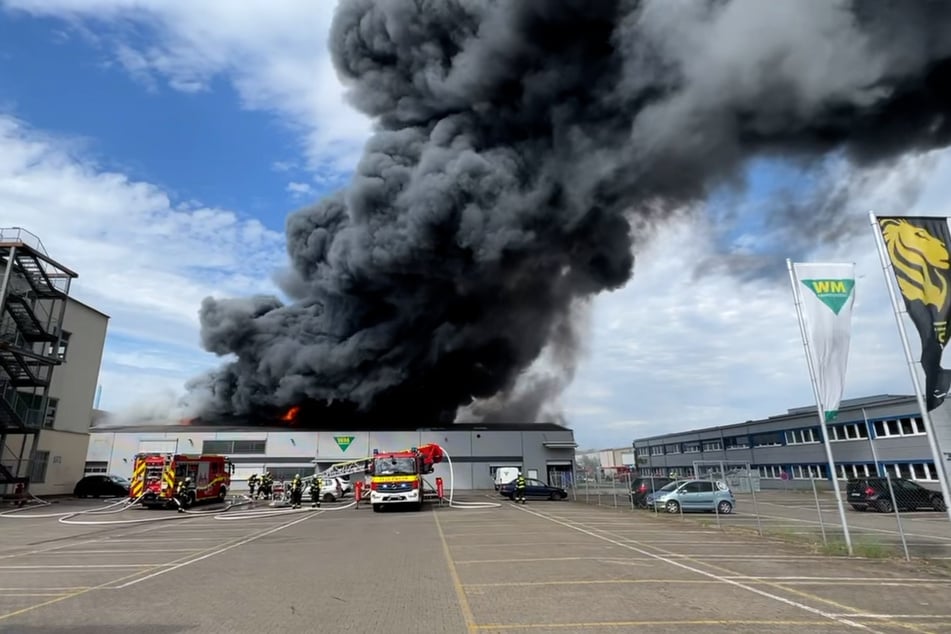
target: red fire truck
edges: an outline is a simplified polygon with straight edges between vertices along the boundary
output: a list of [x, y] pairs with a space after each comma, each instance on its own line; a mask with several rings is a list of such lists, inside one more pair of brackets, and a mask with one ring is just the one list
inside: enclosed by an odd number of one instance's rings
[[371, 475], [370, 484], [370, 501], [375, 512], [380, 512], [385, 504], [398, 504], [408, 505], [415, 510], [421, 510], [424, 500], [423, 475], [433, 473], [435, 464], [443, 460], [443, 451], [437, 444], [427, 444], [419, 447], [414, 447], [407, 451], [387, 452], [373, 451], [373, 459], [369, 466]]
[[130, 498], [141, 502], [144, 506], [167, 508], [177, 507], [174, 498], [177, 486], [187, 478], [191, 478], [191, 485], [183, 505], [187, 508], [198, 502], [212, 500], [224, 502], [231, 483], [231, 475], [234, 471], [234, 465], [223, 455], [201, 455], [144, 453], [134, 456], [133, 471], [130, 488]]

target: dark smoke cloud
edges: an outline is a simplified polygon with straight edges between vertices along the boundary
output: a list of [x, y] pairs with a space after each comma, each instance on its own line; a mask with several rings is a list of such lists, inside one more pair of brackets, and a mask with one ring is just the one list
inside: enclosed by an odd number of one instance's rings
[[[836, 151], [858, 167], [949, 144], [951, 131], [951, 2], [915, 2], [628, 0], [344, 0], [332, 25], [331, 52], [353, 104], [378, 122], [349, 187], [287, 218], [288, 251], [294, 268], [281, 281], [293, 303], [283, 306], [276, 298], [205, 300], [200, 311], [204, 347], [237, 358], [190, 388], [208, 395], [207, 414], [244, 414], [308, 402], [315, 418], [390, 421], [451, 422], [461, 406], [513, 392], [518, 377], [559, 334], [574, 304], [625, 284], [633, 273], [633, 251], [676, 209], [704, 200], [714, 188], [735, 179], [752, 156], [782, 157], [809, 162]], [[816, 222], [818, 214], [835, 217], [836, 207], [776, 214], [786, 223]], [[537, 399], [518, 413], [530, 419], [541, 405]]]

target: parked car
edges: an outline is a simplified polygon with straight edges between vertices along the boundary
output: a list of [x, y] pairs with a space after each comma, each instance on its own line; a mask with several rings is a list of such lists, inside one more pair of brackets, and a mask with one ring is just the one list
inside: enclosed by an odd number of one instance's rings
[[[887, 478], [883, 477], [866, 477], [862, 478], [849, 479], [847, 483], [847, 502], [857, 511], [864, 511], [870, 508], [885, 513], [893, 512], [894, 508], [888, 486]], [[892, 486], [899, 510], [916, 510], [920, 508], [928, 508], [937, 511], [945, 511], [947, 507], [941, 492], [928, 489], [910, 480], [902, 478], [891, 478]]]
[[647, 495], [653, 493], [673, 481], [669, 478], [663, 477], [643, 477], [632, 480], [631, 487], [630, 497], [634, 506], [641, 508], [647, 508], [648, 506], [646, 501]]
[[92, 474], [85, 476], [78, 481], [74, 488], [74, 495], [79, 498], [92, 497], [124, 497], [129, 495], [129, 490], [131, 483], [126, 479], [119, 476], [103, 474]]
[[[545, 498], [555, 500], [562, 500], [568, 497], [567, 491], [563, 488], [550, 485], [536, 479], [526, 478], [526, 484], [525, 495], [526, 499], [535, 498]], [[515, 492], [515, 481], [510, 481], [500, 486], [499, 491], [500, 495], [514, 500]]]
[[647, 505], [673, 513], [696, 511], [717, 512], [721, 514], [731, 514], [736, 506], [735, 496], [724, 481], [696, 480], [676, 480], [648, 495], [646, 499]]

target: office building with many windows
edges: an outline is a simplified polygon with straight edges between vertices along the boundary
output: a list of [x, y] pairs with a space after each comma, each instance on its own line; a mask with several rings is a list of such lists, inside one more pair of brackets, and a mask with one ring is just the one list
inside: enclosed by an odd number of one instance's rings
[[[749, 468], [754, 475], [759, 474], [761, 488], [812, 488], [811, 480], [831, 481], [817, 412], [814, 405], [787, 410], [785, 414], [728, 425], [638, 439], [633, 442], [635, 467], [640, 475], [691, 476], [700, 471]], [[895, 476], [911, 479], [931, 488], [938, 489], [938, 473], [916, 398], [912, 396], [879, 395], [842, 401], [837, 421], [827, 426], [837, 477], [842, 480], [854, 477], [890, 473]], [[945, 454], [946, 466], [951, 456]]]

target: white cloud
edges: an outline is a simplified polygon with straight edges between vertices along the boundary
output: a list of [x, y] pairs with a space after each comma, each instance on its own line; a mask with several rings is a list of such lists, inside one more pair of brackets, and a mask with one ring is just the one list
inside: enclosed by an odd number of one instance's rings
[[336, 2], [307, 0], [241, 0], [203, 0], [199, 2], [167, 2], [155, 0], [0, 0], [0, 6], [38, 16], [59, 18], [69, 22], [82, 36], [99, 42], [112, 62], [153, 91], [163, 79], [171, 88], [185, 92], [205, 91], [214, 77], [225, 77], [234, 86], [246, 108], [273, 113], [301, 134], [310, 171], [352, 171], [370, 129], [369, 120], [346, 104], [327, 50], [328, 32]]
[[286, 185], [286, 191], [291, 194], [295, 198], [303, 198], [309, 196], [313, 196], [315, 192], [314, 188], [309, 183], [291, 182]]
[[104, 362], [104, 406], [112, 406], [148, 394], [154, 386], [142, 372], [164, 371], [164, 383], [182, 386], [183, 379], [215, 363], [216, 358], [199, 350], [197, 312], [202, 298], [276, 292], [266, 273], [285, 264], [283, 236], [264, 227], [258, 220], [239, 217], [231, 211], [193, 205], [177, 207], [161, 189], [147, 183], [133, 181], [120, 173], [100, 171], [84, 160], [75, 143], [39, 133], [14, 118], [0, 116], [0, 206], [3, 226], [20, 226], [37, 235], [51, 256], [79, 273], [70, 293], [112, 316], [108, 333], [145, 342], [140, 351], [110, 350]]

